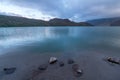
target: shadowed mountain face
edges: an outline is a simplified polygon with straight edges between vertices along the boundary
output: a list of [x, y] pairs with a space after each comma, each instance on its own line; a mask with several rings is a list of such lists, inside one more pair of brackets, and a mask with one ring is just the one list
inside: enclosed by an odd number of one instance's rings
[[120, 26], [120, 19], [111, 23], [111, 26]]
[[9, 16], [0, 15], [0, 26], [3, 27], [8, 27], [21, 26], [35, 26], [42, 25], [40, 26], [47, 25], [45, 21], [39, 20], [29, 19], [21, 17]]
[[89, 23], [85, 22], [81, 22], [77, 23], [69, 20], [70, 19], [65, 19], [53, 18], [55, 19], [51, 19], [51, 20], [47, 22], [51, 25], [54, 26], [58, 25], [56, 26], [63, 26], [61, 25], [66, 26], [93, 26]]
[[57, 19], [59, 18], [52, 19], [48, 21], [38, 20], [34, 19], [30, 19], [22, 17], [10, 16], [8, 16], [0, 15], [0, 26], [3, 27], [7, 27], [22, 26], [92, 26], [92, 25], [86, 22], [82, 22], [78, 23], [71, 21], [68, 19]]
[[86, 21], [89, 23], [96, 26], [120, 26], [120, 17], [116, 18], [108, 18], [98, 19]]

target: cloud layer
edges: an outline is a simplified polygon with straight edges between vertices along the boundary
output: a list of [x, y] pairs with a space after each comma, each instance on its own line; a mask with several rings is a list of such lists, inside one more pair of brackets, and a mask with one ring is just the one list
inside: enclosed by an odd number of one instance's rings
[[98, 18], [109, 17], [115, 17], [120, 16], [120, 1], [118, 0], [87, 0], [0, 0], [0, 13], [8, 14], [13, 15], [17, 15], [26, 17], [31, 18], [41, 19], [48, 20], [52, 18], [58, 17], [59, 18], [68, 18], [75, 21], [80, 21], [92, 19]]

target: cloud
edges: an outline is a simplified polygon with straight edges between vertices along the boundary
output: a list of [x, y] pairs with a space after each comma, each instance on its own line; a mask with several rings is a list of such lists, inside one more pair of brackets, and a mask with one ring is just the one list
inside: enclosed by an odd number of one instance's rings
[[52, 18], [55, 18], [57, 16], [54, 16], [47, 14], [44, 13], [40, 10], [32, 8], [26, 7], [22, 7], [17, 5], [11, 4], [7, 3], [9, 2], [6, 3], [2, 2], [4, 3], [0, 4], [0, 12], [3, 13], [7, 14], [8, 16], [8, 14], [12, 15], [16, 15], [24, 17], [31, 18], [39, 19], [48, 20]]
[[120, 12], [120, 1], [118, 0], [87, 0], [0, 0], [0, 12], [6, 13], [9, 14], [14, 14], [26, 17], [31, 18], [41, 19], [48, 20], [55, 17], [62, 18], [68, 18], [75, 21], [82, 21], [91, 19], [107, 17], [115, 17], [119, 16]]
[[74, 0], [69, 0], [69, 4], [68, 2], [67, 7], [70, 6], [72, 6], [68, 8], [70, 8], [70, 11], [68, 12], [72, 12], [73, 16], [72, 15], [70, 19], [78, 21], [84, 20], [83, 21], [91, 19], [101, 18], [110, 17], [119, 17], [120, 15], [120, 1], [116, 0], [99, 0], [101, 1], [95, 0], [78, 0], [72, 1]]

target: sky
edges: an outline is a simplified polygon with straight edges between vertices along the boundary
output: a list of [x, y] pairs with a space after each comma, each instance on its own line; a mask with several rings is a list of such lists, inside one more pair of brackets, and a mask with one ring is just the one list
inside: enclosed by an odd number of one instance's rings
[[100, 18], [115, 17], [120, 17], [120, 0], [0, 0], [0, 14], [10, 15], [14, 16], [20, 16], [30, 18], [37, 19], [48, 20], [54, 18], [67, 18], [74, 21], [84, 21], [94, 19]]

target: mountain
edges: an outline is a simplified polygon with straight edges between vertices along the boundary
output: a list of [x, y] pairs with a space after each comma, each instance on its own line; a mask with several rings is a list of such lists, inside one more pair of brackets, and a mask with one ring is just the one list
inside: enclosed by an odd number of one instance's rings
[[22, 26], [20, 27], [25, 26], [120, 26], [120, 17], [111, 18], [107, 18], [97, 19], [91, 20], [84, 22], [75, 22], [68, 19], [63, 19], [55, 18], [48, 21], [39, 20], [35, 19], [30, 19], [22, 17], [12, 16], [0, 15], [0, 27], [13, 27]]
[[115, 17], [117, 18], [107, 18], [97, 19], [86, 21], [87, 22], [95, 26], [120, 26], [120, 17]]
[[79, 23], [71, 21], [68, 19], [63, 19], [56, 18], [52, 19], [48, 21], [49, 25], [56, 26], [63, 26], [61, 25], [66, 26], [93, 26], [89, 23], [85, 22], [79, 22]]
[[120, 19], [111, 23], [111, 26], [120, 26]]
[[24, 18], [24, 17], [10, 16], [0, 15], [0, 26], [3, 27], [7, 27], [22, 26], [93, 26], [89, 23], [85, 22], [81, 22], [79, 23], [71, 21], [68, 19], [63, 19], [55, 18], [48, 21], [39, 20], [33, 19]]
[[47, 22], [40, 20], [29, 19], [22, 17], [10, 16], [0, 15], [0, 26], [3, 27], [9, 27], [13, 26], [11, 27], [18, 26], [35, 26], [42, 25], [40, 26], [49, 25], [45, 23]]

